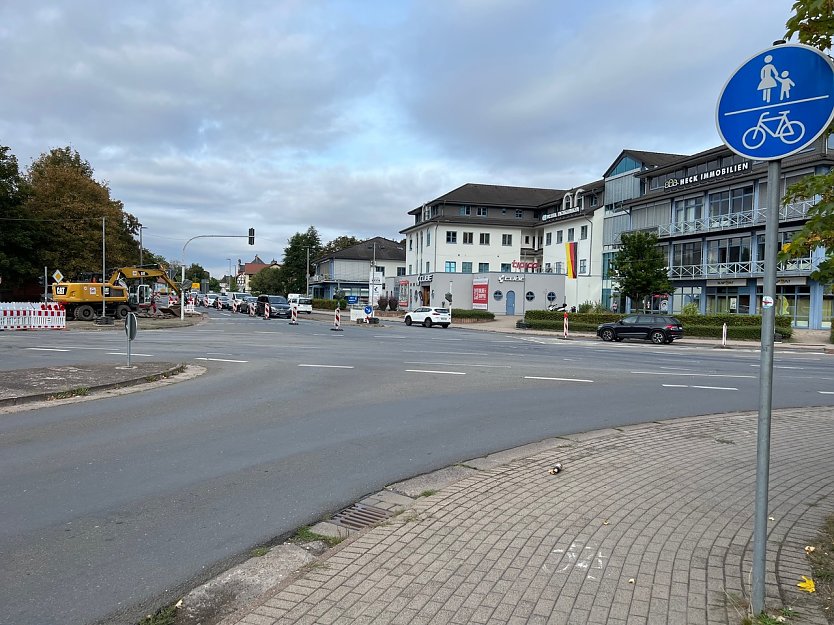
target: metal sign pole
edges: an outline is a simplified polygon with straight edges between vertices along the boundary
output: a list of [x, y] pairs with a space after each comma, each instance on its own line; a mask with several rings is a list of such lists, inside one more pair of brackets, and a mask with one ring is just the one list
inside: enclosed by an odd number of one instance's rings
[[752, 595], [751, 599], [753, 614], [761, 614], [765, 608], [765, 566], [767, 538], [768, 492], [769, 473], [773, 367], [775, 323], [776, 279], [779, 205], [781, 205], [780, 188], [781, 160], [775, 160], [768, 163], [768, 181], [767, 214], [765, 236], [765, 264], [762, 301], [769, 297], [770, 306], [762, 307], [760, 374], [760, 393], [757, 432], [757, 459], [752, 580]]

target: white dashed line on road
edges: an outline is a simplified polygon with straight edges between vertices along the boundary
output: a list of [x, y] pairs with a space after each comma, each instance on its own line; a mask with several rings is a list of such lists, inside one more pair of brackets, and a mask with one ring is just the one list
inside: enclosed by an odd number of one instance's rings
[[630, 374], [653, 375], [676, 376], [696, 376], [707, 377], [730, 378], [734, 378], [757, 379], [757, 376], [747, 375], [718, 374], [698, 373], [694, 372], [690, 373], [683, 373], [647, 371], [631, 371]]
[[461, 363], [426, 362], [420, 361], [407, 361], [402, 364], [413, 365], [422, 365], [445, 366], [457, 366], [472, 367], [495, 368], [511, 368], [511, 365], [497, 365], [483, 364]]
[[560, 378], [556, 377], [529, 376], [524, 376], [524, 379], [538, 380], [555, 381], [578, 382], [589, 383], [593, 383], [593, 380], [585, 379]]
[[[153, 356], [152, 354], [145, 354], [141, 353], [131, 352], [131, 356], [132, 356], [154, 357]], [[108, 352], [108, 355], [114, 355], [127, 356], [127, 352]]]
[[354, 366], [337, 365], [315, 364], [299, 364], [298, 367], [324, 368], [350, 369], [354, 369]]
[[245, 360], [223, 359], [217, 358], [199, 357], [195, 357], [195, 360], [210, 361], [220, 362], [239, 363], [247, 363], [250, 362]]
[[66, 352], [70, 351], [69, 349], [53, 348], [28, 347], [30, 348], [26, 348], [24, 349], [35, 351], [49, 351], [62, 352]]
[[711, 386], [689, 385], [684, 385], [664, 384], [661, 386], [668, 388], [689, 388], [709, 390], [717, 390], [738, 391], [738, 388], [732, 387], [717, 387]]
[[406, 372], [422, 373], [433, 374], [458, 375], [466, 375], [466, 372], [445, 371], [433, 370], [415, 370], [407, 369]]

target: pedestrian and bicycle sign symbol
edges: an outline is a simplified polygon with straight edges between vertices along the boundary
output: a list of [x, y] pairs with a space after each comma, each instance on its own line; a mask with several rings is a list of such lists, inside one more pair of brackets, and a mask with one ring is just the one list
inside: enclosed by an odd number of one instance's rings
[[800, 151], [817, 139], [826, 129], [834, 118], [834, 63], [822, 52], [812, 47], [800, 44], [783, 44], [768, 49], [750, 58], [728, 79], [720, 96], [716, 112], [717, 128], [724, 142], [731, 150], [747, 158], [758, 160], [776, 160]]

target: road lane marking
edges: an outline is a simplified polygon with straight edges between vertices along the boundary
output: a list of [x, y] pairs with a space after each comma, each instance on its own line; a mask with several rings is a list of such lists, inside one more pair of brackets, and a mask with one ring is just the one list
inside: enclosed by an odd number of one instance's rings
[[195, 357], [195, 360], [212, 361], [220, 362], [239, 363], [247, 363], [250, 361], [245, 360], [223, 359], [217, 358], [199, 357]]
[[402, 364], [413, 365], [423, 365], [446, 366], [461, 366], [476, 367], [499, 368], [511, 368], [511, 365], [498, 365], [482, 364], [460, 363], [429, 362], [417, 361], [406, 361]]
[[409, 372], [422, 373], [435, 374], [458, 375], [466, 375], [466, 372], [445, 371], [433, 370], [419, 370], [407, 369], [404, 371]]
[[757, 376], [747, 375], [717, 374], [695, 373], [654, 372], [644, 371], [630, 371], [631, 374], [653, 375], [676, 376], [697, 376], [708, 377], [731, 378], [736, 378], [757, 379]]
[[818, 391], [819, 394], [832, 395], [834, 395], [834, 391]]
[[661, 386], [668, 388], [689, 388], [711, 390], [717, 390], [738, 391], [738, 389], [734, 387], [716, 387], [712, 386], [688, 385], [684, 385], [664, 384]]
[[28, 347], [30, 348], [26, 348], [24, 349], [35, 351], [47, 351], [66, 352], [70, 351], [69, 349], [55, 348]]
[[354, 369], [354, 366], [333, 365], [319, 364], [298, 364], [298, 367], [328, 368], [349, 369]]
[[425, 353], [432, 354], [455, 355], [467, 355], [486, 356], [490, 356], [490, 354], [481, 352], [448, 352], [429, 350], [403, 350], [403, 353]]
[[593, 383], [593, 380], [585, 379], [579, 379], [565, 378], [553, 377], [531, 376], [524, 376], [524, 379], [539, 380], [557, 381], [578, 382], [589, 383]]
[[[145, 354], [141, 353], [131, 352], [131, 356], [136, 356], [153, 357], [153, 355], [151, 354]], [[126, 356], [128, 352], [108, 352], [108, 355], [117, 355]]]

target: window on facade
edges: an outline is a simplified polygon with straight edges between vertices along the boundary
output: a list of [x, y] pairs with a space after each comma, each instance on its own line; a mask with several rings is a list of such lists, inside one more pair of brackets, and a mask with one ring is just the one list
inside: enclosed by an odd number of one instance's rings
[[583, 225], [580, 229], [580, 239], [585, 241], [588, 237], [588, 227], [587, 225]]
[[455, 273], [456, 271], [456, 262], [454, 261], [446, 261], [445, 264], [445, 272], [448, 273]]
[[541, 248], [542, 246], [543, 240], [543, 236], [539, 234], [538, 239], [538, 246], [536, 247]]
[[512, 235], [510, 234], [502, 234], [502, 245], [505, 246], [512, 246]]
[[457, 240], [457, 232], [455, 231], [447, 231], [446, 234], [446, 243], [449, 244], [456, 244]]
[[584, 275], [587, 271], [587, 259], [580, 259], [579, 264], [579, 273]]
[[555, 292], [551, 291], [547, 293], [546, 298], [548, 302], [552, 303], [556, 300], [557, 296]]
[[473, 233], [471, 232], [463, 232], [463, 244], [470, 244], [470, 246], [473, 242]]
[[690, 266], [700, 266], [702, 262], [702, 245], [700, 241], [677, 244], [673, 244], [673, 266], [677, 267]]
[[567, 241], [570, 242], [574, 241], [575, 235], [575, 229], [573, 228], [568, 228], [567, 231]]
[[464, 273], [471, 274], [473, 265], [472, 262], [462, 262], [462, 273]]
[[610, 175], [613, 176], [631, 171], [640, 168], [640, 164], [632, 158], [626, 156], [621, 159], [617, 165], [612, 171]]
[[413, 238], [411, 237], [409, 237], [409, 251], [412, 251], [413, 249]]
[[396, 275], [399, 276], [405, 276], [406, 274], [406, 268], [404, 267], [397, 267], [397, 271]]
[[479, 273], [489, 272], [489, 263], [479, 263], [478, 268]]
[[431, 244], [431, 232], [430, 230], [426, 230], [426, 247], [429, 247]]
[[545, 234], [545, 245], [549, 247], [552, 243], [552, 234], [553, 233], [549, 232]]
[[489, 245], [490, 243], [490, 233], [480, 233], [479, 237], [479, 241], [480, 245]]
[[554, 263], [554, 273], [558, 274], [562, 274], [563, 272], [562, 268], [564, 264], [560, 261], [558, 261]]
[[525, 295], [526, 300], [529, 301], [533, 301], [535, 298], [535, 293], [532, 291], [527, 291]]
[[481, 216], [483, 217], [488, 216], [488, 209], [485, 207], [477, 207], [477, 216]]
[[427, 261], [425, 263], [425, 273], [430, 273], [430, 263], [431, 262]]
[[[779, 231], [777, 239], [777, 251], [781, 249], [784, 244], [791, 242], [797, 231]], [[763, 261], [765, 257], [765, 234], [761, 234], [757, 236], [756, 260]]]
[[590, 196], [590, 207], [596, 207], [598, 204], [598, 199], [595, 193]]
[[493, 297], [495, 301], [500, 301], [503, 299], [503, 295], [502, 291], [498, 290], [497, 290], [493, 293]]
[[410, 263], [408, 266], [408, 275], [411, 275], [412, 273], [412, 266]]
[[750, 261], [751, 257], [751, 240], [749, 236], [744, 237], [732, 237], [716, 240], [707, 241], [707, 262], [711, 264], [720, 263], [744, 263]]
[[500, 267], [500, 271], [503, 272], [510, 272], [511, 270], [511, 264], [509, 263], [501, 263]]
[[530, 244], [530, 237], [529, 235], [525, 235], [524, 242], [525, 246], [529, 246]]
[[471, 215], [471, 208], [468, 206], [461, 206], [459, 209], [459, 215], [463, 216], [467, 216]]
[[699, 196], [675, 201], [673, 210], [674, 214], [674, 222], [678, 224], [696, 221], [702, 218], [703, 200], [703, 196]]
[[523, 211], [519, 209], [515, 211], [515, 217], [519, 219], [523, 218]]
[[753, 208], [753, 185], [750, 186], [731, 190], [730, 195], [730, 213], [752, 212]]
[[558, 230], [556, 234], [557, 234], [557, 244], [562, 243], [563, 241], [563, 232], [562, 230]]

